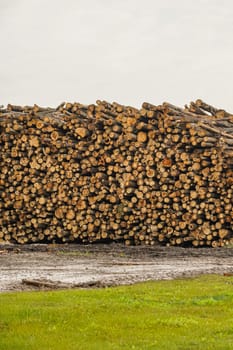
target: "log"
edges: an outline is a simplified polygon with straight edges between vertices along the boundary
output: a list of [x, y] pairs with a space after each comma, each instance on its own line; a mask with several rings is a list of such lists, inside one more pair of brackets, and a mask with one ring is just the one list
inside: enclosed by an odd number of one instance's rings
[[52, 242], [64, 243], [71, 242], [84, 243], [102, 241], [123, 241], [127, 244], [201, 246], [219, 247], [232, 243], [233, 213], [233, 135], [233, 115], [222, 109], [214, 107], [200, 100], [182, 108], [173, 105], [167, 102], [157, 106], [144, 102], [141, 109], [100, 100], [96, 104], [86, 105], [79, 103], [62, 103], [56, 108], [33, 106], [19, 106], [9, 105], [0, 109], [0, 241], [13, 243]]

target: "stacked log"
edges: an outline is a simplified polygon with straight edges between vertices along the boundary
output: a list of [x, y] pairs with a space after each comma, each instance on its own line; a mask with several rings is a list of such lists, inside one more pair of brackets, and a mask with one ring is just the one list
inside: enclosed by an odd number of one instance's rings
[[192, 246], [222, 246], [233, 242], [233, 115], [198, 100], [182, 109], [167, 103], [157, 106], [145, 102], [139, 109], [99, 100], [96, 104], [86, 105], [78, 103], [63, 103], [56, 108], [43, 108], [36, 105], [23, 107], [10, 105], [0, 110], [0, 242], [30, 243], [35, 242], [81, 242], [86, 243], [106, 241], [123, 241], [127, 244], [155, 244]]

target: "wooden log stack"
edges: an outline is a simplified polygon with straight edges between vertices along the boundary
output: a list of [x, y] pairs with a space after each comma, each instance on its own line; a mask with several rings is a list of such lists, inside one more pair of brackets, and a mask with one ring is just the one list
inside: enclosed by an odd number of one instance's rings
[[141, 109], [98, 100], [96, 104], [86, 105], [78, 103], [63, 103], [56, 108], [43, 108], [36, 105], [23, 107], [10, 105], [0, 108], [0, 242], [30, 243], [35, 242], [79, 242], [124, 241], [127, 245], [131, 244], [199, 246], [222, 246], [233, 242], [233, 115], [198, 100], [182, 109], [167, 103], [157, 106], [144, 102]]

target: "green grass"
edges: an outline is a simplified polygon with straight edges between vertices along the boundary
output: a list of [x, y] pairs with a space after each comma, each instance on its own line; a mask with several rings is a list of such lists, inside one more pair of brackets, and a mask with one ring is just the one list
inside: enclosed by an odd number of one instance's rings
[[142, 283], [134, 286], [89, 290], [14, 293], [0, 294], [0, 350], [55, 350], [123, 349], [127, 350], [132, 349], [190, 350], [195, 349], [212, 350], [223, 349], [221, 350], [233, 349], [233, 277], [209, 275], [191, 279]]

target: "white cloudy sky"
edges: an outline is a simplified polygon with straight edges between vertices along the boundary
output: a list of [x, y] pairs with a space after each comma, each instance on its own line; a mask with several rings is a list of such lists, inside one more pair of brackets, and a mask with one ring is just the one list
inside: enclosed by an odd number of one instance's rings
[[201, 97], [208, 102], [233, 111], [233, 0], [79, 0], [0, 0], [0, 104], [14, 103], [25, 104], [57, 105], [64, 100], [92, 103], [97, 99], [114, 100], [139, 107], [144, 100], [157, 104], [167, 101], [180, 105]]

